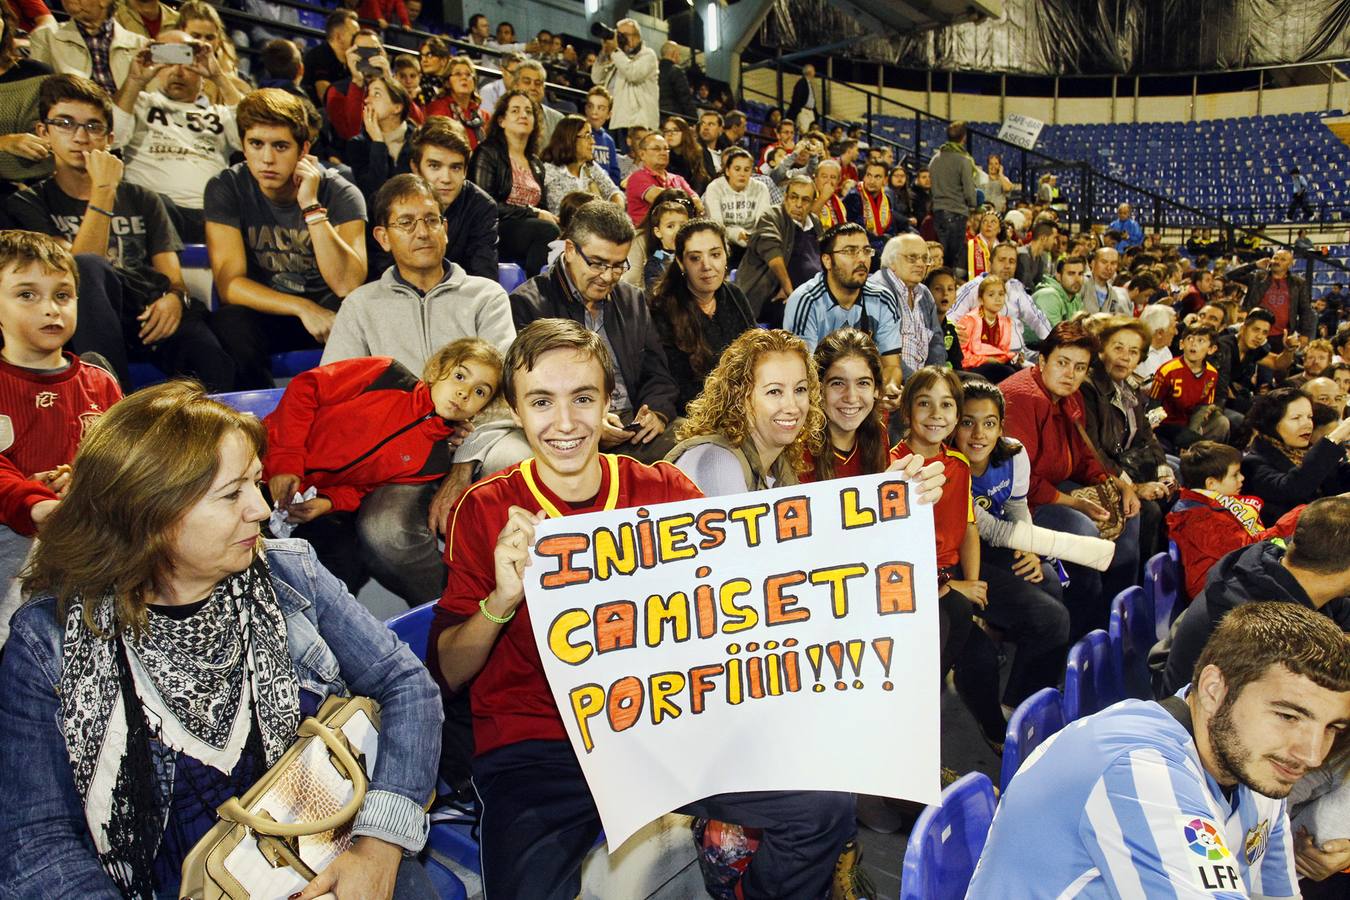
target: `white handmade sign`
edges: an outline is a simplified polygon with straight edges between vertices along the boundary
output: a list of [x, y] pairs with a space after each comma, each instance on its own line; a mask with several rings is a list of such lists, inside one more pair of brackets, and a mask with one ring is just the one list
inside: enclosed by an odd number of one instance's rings
[[1034, 149], [1044, 125], [1042, 121], [1031, 117], [1015, 113], [1007, 114], [998, 134], [999, 138], [1027, 150]]
[[611, 850], [656, 817], [714, 793], [759, 790], [835, 790], [935, 802], [939, 794], [939, 649], [936, 565], [931, 507], [912, 501], [907, 483], [892, 473], [763, 491], [552, 519], [539, 525], [525, 583], [532, 624], [551, 689], [598, 808]]

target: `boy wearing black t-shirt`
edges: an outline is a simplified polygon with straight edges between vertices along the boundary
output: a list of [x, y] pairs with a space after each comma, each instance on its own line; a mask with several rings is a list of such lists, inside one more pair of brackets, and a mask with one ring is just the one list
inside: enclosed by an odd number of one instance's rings
[[74, 254], [90, 253], [110, 260], [122, 283], [121, 320], [129, 357], [153, 362], [168, 374], [197, 376], [213, 391], [229, 391], [234, 387], [234, 366], [205, 321], [206, 310], [190, 305], [177, 254], [182, 245], [158, 193], [123, 181], [123, 163], [108, 151], [112, 137], [112, 99], [93, 81], [75, 75], [53, 75], [40, 87], [38, 135], [50, 143], [54, 165], [54, 175], [10, 196], [5, 206], [15, 226], [61, 239]]
[[204, 195], [207, 245], [216, 288], [223, 305], [213, 320], [217, 334], [238, 365], [237, 385], [240, 389], [271, 388], [270, 353], [318, 347], [327, 337], [341, 300], [366, 280], [365, 203], [359, 190], [334, 172], [324, 170], [309, 153], [311, 138], [304, 100], [283, 90], [268, 87], [248, 94], [237, 107], [235, 117], [246, 159], [209, 180]]

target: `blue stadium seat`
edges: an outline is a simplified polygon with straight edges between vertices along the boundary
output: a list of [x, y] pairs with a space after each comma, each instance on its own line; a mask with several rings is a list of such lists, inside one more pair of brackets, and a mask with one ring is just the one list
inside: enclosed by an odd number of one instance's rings
[[1009, 720], [1003, 750], [1000, 786], [1005, 794], [1012, 778], [1033, 750], [1065, 725], [1063, 696], [1057, 688], [1042, 689], [1026, 699], [1018, 706]]
[[1110, 654], [1109, 636], [1105, 630], [1097, 629], [1086, 635], [1070, 649], [1066, 669], [1064, 695], [1064, 710], [1066, 723], [1092, 714], [1121, 699]]
[[1151, 699], [1151, 684], [1147, 663], [1147, 655], [1154, 641], [1151, 606], [1142, 588], [1135, 586], [1123, 591], [1112, 600], [1108, 633], [1117, 680], [1126, 698]]
[[404, 642], [408, 645], [419, 659], [425, 657], [436, 600], [433, 600], [392, 617], [386, 621], [386, 625]]
[[1180, 596], [1181, 568], [1166, 552], [1160, 552], [1149, 559], [1145, 565], [1144, 588], [1146, 594], [1152, 602], [1154, 613], [1155, 638], [1160, 641], [1167, 636], [1175, 614], [1180, 612], [1177, 608]]
[[467, 900], [467, 891], [462, 882], [455, 876], [451, 870], [429, 855], [425, 862], [425, 870], [435, 890], [438, 900]]
[[978, 772], [972, 772], [959, 779], [942, 792], [940, 805], [926, 807], [919, 817], [910, 835], [905, 854], [901, 883], [900, 900], [960, 900], [965, 896], [977, 862], [986, 842], [996, 803], [993, 786], [988, 777]]
[[250, 413], [261, 419], [265, 417], [275, 409], [284, 391], [280, 388], [234, 392], [215, 394], [214, 398], [241, 412]]
[[140, 362], [130, 362], [128, 366], [133, 390], [166, 381], [168, 377], [165, 373], [152, 363]]
[[438, 855], [450, 859], [472, 872], [481, 874], [481, 864], [478, 841], [473, 835], [473, 824], [467, 822], [435, 822], [428, 831], [427, 846]]
[[526, 280], [526, 275], [522, 267], [514, 263], [499, 263], [498, 267], [499, 271], [498, 278], [499, 283], [508, 294], [513, 291]]
[[210, 264], [206, 244], [185, 244], [180, 252], [180, 263], [183, 268], [191, 268], [210, 269]]
[[322, 355], [322, 349], [311, 349], [272, 354], [271, 359], [271, 369], [274, 377], [283, 378], [288, 378], [317, 367], [320, 363]]

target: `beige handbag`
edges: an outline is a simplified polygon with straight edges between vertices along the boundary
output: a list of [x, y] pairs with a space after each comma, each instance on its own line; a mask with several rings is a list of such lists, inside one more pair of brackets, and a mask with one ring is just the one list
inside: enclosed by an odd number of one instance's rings
[[192, 849], [183, 862], [180, 898], [195, 900], [281, 900], [300, 890], [352, 843], [351, 826], [365, 799], [369, 774], [374, 768], [380, 727], [378, 703], [368, 698], [329, 696], [315, 715], [300, 723], [297, 739], [243, 797], [227, 800], [217, 811], [221, 819]]

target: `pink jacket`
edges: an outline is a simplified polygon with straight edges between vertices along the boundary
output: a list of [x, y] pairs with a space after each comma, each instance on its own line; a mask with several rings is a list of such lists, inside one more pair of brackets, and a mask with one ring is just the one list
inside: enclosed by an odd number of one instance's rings
[[1013, 354], [1011, 350], [1012, 334], [1012, 321], [1008, 316], [1001, 314], [997, 317], [996, 343], [991, 344], [983, 341], [983, 331], [984, 321], [978, 307], [957, 321], [957, 328], [961, 338], [962, 364], [964, 368], [972, 368], [991, 362], [1006, 363], [1011, 361]]

